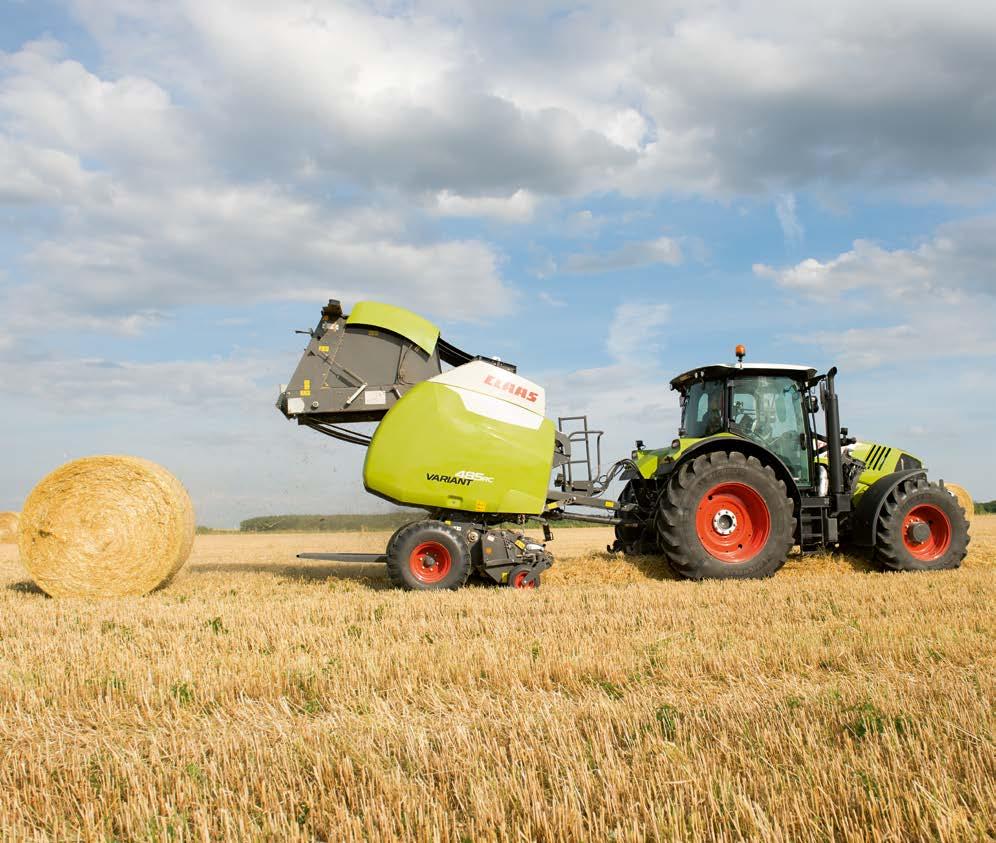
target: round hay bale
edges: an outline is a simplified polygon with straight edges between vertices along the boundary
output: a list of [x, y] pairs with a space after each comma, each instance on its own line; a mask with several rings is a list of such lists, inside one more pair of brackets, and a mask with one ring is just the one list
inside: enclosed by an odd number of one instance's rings
[[956, 497], [959, 503], [965, 511], [966, 519], [971, 525], [974, 514], [974, 502], [971, 496], [966, 489], [962, 486], [945, 482], [945, 487], [950, 493]]
[[16, 543], [17, 539], [17, 531], [19, 516], [17, 512], [0, 512], [0, 543]]
[[182, 484], [164, 468], [141, 458], [122, 456], [96, 456], [69, 462], [45, 477], [30, 494], [21, 513], [18, 540], [21, 560], [39, 587], [52, 596], [106, 597], [144, 594], [167, 583], [185, 563], [193, 546], [195, 519], [192, 503]]

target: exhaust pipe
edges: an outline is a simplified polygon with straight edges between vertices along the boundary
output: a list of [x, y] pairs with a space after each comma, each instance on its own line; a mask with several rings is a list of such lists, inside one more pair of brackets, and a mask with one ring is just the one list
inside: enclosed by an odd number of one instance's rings
[[823, 399], [827, 432], [828, 461], [830, 486], [830, 490], [833, 501], [832, 505], [835, 510], [839, 507], [839, 497], [843, 492], [843, 481], [841, 447], [841, 430], [838, 401], [834, 380], [837, 373], [837, 367], [832, 367], [827, 374]]

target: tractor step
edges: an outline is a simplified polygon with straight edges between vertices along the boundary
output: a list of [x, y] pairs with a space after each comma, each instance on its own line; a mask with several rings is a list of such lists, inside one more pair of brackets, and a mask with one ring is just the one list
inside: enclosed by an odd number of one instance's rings
[[298, 559], [329, 561], [351, 562], [356, 563], [386, 563], [388, 557], [384, 554], [350, 553], [342, 552], [340, 553], [306, 553], [296, 554]]

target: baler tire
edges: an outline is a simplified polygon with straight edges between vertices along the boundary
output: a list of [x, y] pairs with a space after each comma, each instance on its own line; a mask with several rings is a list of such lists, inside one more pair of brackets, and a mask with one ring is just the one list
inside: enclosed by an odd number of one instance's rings
[[[693, 458], [674, 471], [660, 498], [655, 520], [660, 548], [674, 572], [688, 579], [737, 579], [770, 577], [783, 566], [794, 543], [796, 523], [793, 502], [784, 483], [769, 466], [738, 451], [716, 451]], [[722, 533], [718, 523], [730, 532]]]
[[[900, 482], [884, 500], [876, 527], [874, 557], [886, 571], [935, 571], [959, 568], [966, 555], [970, 539], [968, 522], [963, 509], [956, 498], [940, 486], [930, 483], [921, 475]], [[927, 523], [930, 534], [926, 540], [916, 543], [910, 535], [911, 527], [917, 522]]]
[[396, 534], [387, 557], [387, 570], [390, 581], [394, 586], [407, 590], [456, 590], [465, 584], [471, 572], [471, 558], [470, 549], [461, 531], [437, 520], [421, 520], [405, 526]]
[[506, 584], [508, 588], [517, 589], [536, 589], [540, 587], [541, 582], [540, 577], [540, 573], [525, 565], [515, 566], [509, 573]]
[[398, 536], [406, 527], [410, 526], [410, 524], [406, 524], [401, 526], [392, 534], [387, 543], [386, 550], [386, 555], [389, 556], [392, 552], [393, 548]]

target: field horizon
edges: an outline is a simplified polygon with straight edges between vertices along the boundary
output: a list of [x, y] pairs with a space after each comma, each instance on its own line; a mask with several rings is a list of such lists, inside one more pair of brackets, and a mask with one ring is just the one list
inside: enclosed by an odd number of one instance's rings
[[996, 516], [976, 516], [965, 567], [936, 574], [882, 574], [862, 559], [831, 553], [792, 557], [778, 575], [765, 581], [696, 583], [676, 580], [659, 559], [607, 554], [608, 529], [555, 529], [555, 564], [536, 593], [477, 586], [453, 593], [411, 594], [391, 589], [381, 566], [306, 562], [293, 557], [302, 551], [383, 549], [388, 533], [201, 535], [188, 564], [168, 587], [145, 597], [96, 601], [48, 599], [31, 584], [12, 545], [0, 545], [0, 838], [15, 840], [542, 840], [986, 840], [996, 835], [993, 691], [996, 673]]

